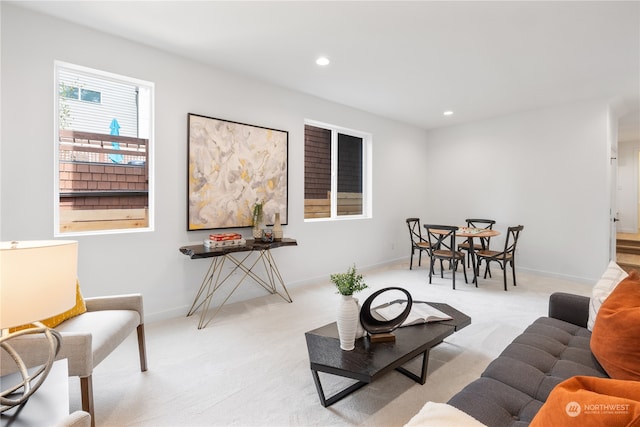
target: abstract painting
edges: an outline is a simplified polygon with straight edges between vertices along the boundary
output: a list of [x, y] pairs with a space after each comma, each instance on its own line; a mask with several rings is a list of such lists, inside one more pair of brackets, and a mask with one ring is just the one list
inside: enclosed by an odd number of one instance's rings
[[275, 214], [279, 212], [282, 224], [287, 224], [288, 180], [288, 132], [193, 114], [188, 114], [188, 231], [196, 230], [247, 227], [252, 225], [252, 208], [257, 203], [262, 202], [265, 222], [272, 225]]

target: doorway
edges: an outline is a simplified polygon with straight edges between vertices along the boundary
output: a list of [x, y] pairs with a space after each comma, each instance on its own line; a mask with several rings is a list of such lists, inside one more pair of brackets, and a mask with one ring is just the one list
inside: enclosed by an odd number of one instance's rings
[[[626, 172], [630, 174], [631, 179], [627, 179], [627, 185], [632, 184], [633, 191], [622, 196], [620, 201], [626, 201], [624, 215], [633, 217], [632, 221], [628, 221], [622, 232], [616, 232], [616, 262], [627, 271], [631, 269], [640, 269], [640, 174], [639, 170], [640, 160], [640, 143], [635, 143], [632, 147], [628, 147], [629, 155], [624, 157], [626, 150], [620, 149], [621, 161], [629, 160], [631, 161], [627, 166]], [[625, 179], [623, 169], [621, 178]]]

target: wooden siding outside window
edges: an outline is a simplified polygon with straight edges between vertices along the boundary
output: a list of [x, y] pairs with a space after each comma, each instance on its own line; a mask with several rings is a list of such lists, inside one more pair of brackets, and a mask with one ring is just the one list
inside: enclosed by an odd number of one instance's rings
[[[148, 226], [148, 163], [147, 148], [148, 140], [144, 139], [64, 130], [59, 131], [59, 162], [59, 227], [61, 232], [72, 232], [137, 228], [144, 228]], [[109, 154], [123, 154], [124, 164], [109, 163]], [[112, 145], [116, 141], [120, 147], [115, 151]]]

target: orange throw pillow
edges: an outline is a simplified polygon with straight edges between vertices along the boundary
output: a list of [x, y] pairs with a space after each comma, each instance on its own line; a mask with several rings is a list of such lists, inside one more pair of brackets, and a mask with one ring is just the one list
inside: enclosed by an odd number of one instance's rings
[[620, 283], [603, 303], [598, 313], [593, 329], [590, 343], [591, 349], [597, 360], [611, 378], [640, 381], [640, 274], [633, 269], [629, 276]]
[[[82, 295], [80, 288], [79, 282], [77, 279], [76, 286], [76, 304], [70, 309], [62, 313], [47, 319], [41, 320], [41, 323], [50, 328], [54, 328], [66, 320], [81, 314], [85, 313], [87, 311], [85, 302]], [[13, 332], [29, 328], [32, 326], [30, 325], [24, 325], [9, 329]]]
[[565, 427], [616, 426], [640, 427], [640, 382], [581, 376], [576, 376], [563, 381], [554, 388], [545, 402], [530, 424], [531, 427], [561, 426]]

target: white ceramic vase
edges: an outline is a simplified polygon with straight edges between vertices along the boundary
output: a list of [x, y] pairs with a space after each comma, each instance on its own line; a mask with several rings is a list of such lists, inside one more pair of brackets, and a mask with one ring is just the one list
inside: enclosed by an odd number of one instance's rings
[[283, 237], [283, 231], [280, 218], [280, 214], [279, 212], [275, 214], [275, 218], [273, 228], [273, 236], [276, 241], [281, 241]]
[[351, 295], [341, 295], [341, 302], [338, 308], [337, 319], [337, 324], [340, 341], [340, 348], [343, 350], [350, 351], [354, 349], [356, 336], [359, 323], [359, 310], [358, 301]]

